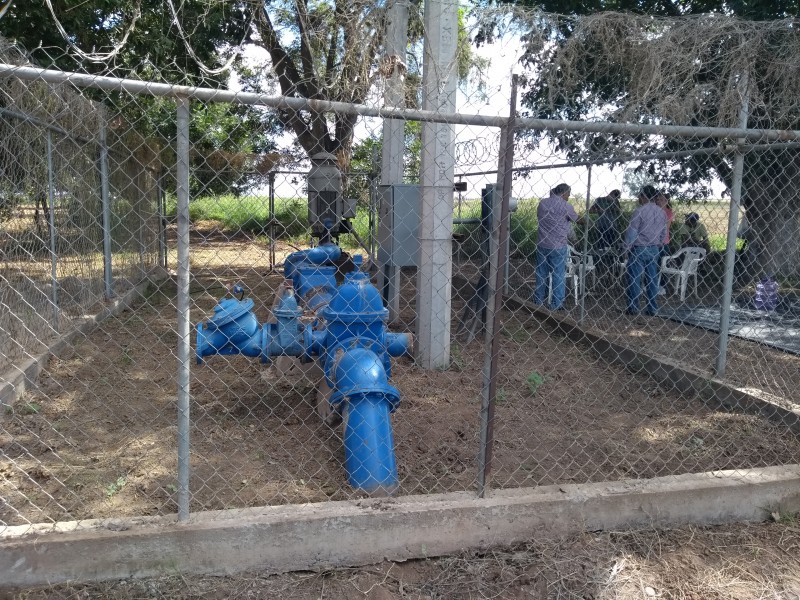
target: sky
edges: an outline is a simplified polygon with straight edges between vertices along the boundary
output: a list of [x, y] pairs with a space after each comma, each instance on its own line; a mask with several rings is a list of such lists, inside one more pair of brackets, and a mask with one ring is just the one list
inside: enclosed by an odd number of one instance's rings
[[[490, 61], [487, 72], [487, 98], [482, 101], [460, 89], [457, 104], [461, 112], [499, 116], [508, 116], [510, 111], [511, 83], [513, 73], [522, 73], [519, 59], [523, 45], [517, 38], [507, 39], [484, 45], [475, 50], [476, 54]], [[548, 195], [550, 189], [563, 182], [573, 187], [573, 195], [580, 194], [586, 198], [587, 190], [592, 198], [603, 195], [616, 188], [622, 189], [622, 170], [618, 168], [614, 170], [599, 166], [592, 169], [591, 186], [587, 168], [583, 167], [557, 168], [530, 172], [528, 176], [515, 178], [512, 195], [517, 198], [540, 198]], [[541, 144], [537, 153], [532, 157], [523, 155], [519, 148], [515, 160], [515, 167], [553, 164], [564, 164], [565, 156], [554, 153], [546, 144]], [[468, 127], [457, 127], [456, 134], [457, 143], [476, 140], [480, 143], [481, 136], [489, 132], [473, 131]], [[464, 165], [468, 172], [496, 169], [497, 156], [487, 157], [478, 165]], [[490, 134], [498, 135], [496, 130]]]
[[[506, 36], [491, 44], [486, 44], [474, 50], [477, 55], [490, 61], [485, 73], [485, 94], [478, 94], [473, 85], [460, 86], [456, 102], [456, 112], [508, 117], [512, 74], [521, 70], [518, 61], [523, 45], [517, 37]], [[626, 197], [628, 193], [623, 184], [624, 167], [619, 165], [613, 168], [600, 165], [591, 168], [591, 179], [587, 167], [570, 167], [532, 171], [528, 176], [515, 178], [512, 194], [519, 199], [540, 198], [548, 195], [550, 189], [563, 182], [572, 187], [573, 196], [592, 200], [614, 189], [621, 189]], [[455, 126], [455, 137], [458, 156], [455, 170], [456, 180], [466, 180], [468, 189], [461, 197], [467, 199], [480, 197], [480, 191], [486, 184], [496, 182], [496, 174], [459, 177], [460, 174], [495, 170], [497, 166], [499, 130], [495, 128], [478, 128], [466, 126]], [[523, 155], [519, 147], [514, 167], [565, 163], [565, 157], [550, 150], [546, 144], [542, 144], [534, 155]], [[382, 122], [378, 119], [360, 119], [356, 129], [356, 140], [363, 139], [370, 135], [380, 135]], [[269, 64], [268, 53], [261, 47], [249, 47], [244, 55], [255, 64]], [[288, 180], [275, 191], [279, 197], [297, 195], [297, 187], [288, 185]], [[286, 133], [278, 142], [280, 147], [288, 147], [294, 142], [294, 134]], [[377, 90], [370, 102], [380, 104], [381, 90]], [[718, 198], [724, 188], [719, 182], [714, 186]], [[238, 83], [233, 77], [230, 89], [238, 89]]]

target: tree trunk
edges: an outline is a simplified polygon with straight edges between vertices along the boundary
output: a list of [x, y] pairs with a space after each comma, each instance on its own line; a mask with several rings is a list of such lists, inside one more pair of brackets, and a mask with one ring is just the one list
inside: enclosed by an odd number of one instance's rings
[[754, 152], [745, 157], [745, 173], [743, 181], [743, 201], [749, 226], [743, 261], [745, 268], [740, 274], [745, 278], [739, 282], [744, 283], [766, 276], [775, 276], [779, 278], [796, 278], [800, 276], [800, 152], [795, 149], [778, 152]]

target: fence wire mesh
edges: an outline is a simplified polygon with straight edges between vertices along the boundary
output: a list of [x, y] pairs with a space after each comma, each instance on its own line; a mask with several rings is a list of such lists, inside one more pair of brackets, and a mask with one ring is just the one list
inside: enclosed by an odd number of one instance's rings
[[[322, 86], [314, 65], [280, 51], [281, 37], [296, 26], [285, 15], [237, 24], [257, 28], [269, 58], [239, 55], [231, 77], [196, 66], [181, 69], [117, 62], [75, 64], [69, 55], [35, 54], [39, 63], [78, 72], [58, 83], [56, 75], [3, 70], [0, 106], [1, 215], [0, 320], [4, 414], [0, 419], [0, 527], [111, 516], [174, 514], [185, 491], [191, 511], [357, 498], [366, 493], [352, 483], [359, 469], [347, 436], [379, 437], [397, 465], [396, 493], [414, 494], [638, 478], [795, 463], [799, 448], [792, 391], [798, 386], [798, 151], [793, 134], [765, 130], [792, 129], [798, 62], [781, 71], [737, 60], [710, 84], [707, 73], [652, 65], [663, 40], [701, 26], [731, 41], [756, 30], [763, 45], [776, 28], [718, 21], [643, 21], [617, 15], [575, 21], [572, 38], [547, 37], [563, 24], [562, 17], [488, 11], [469, 16], [465, 40], [479, 39], [499, 55], [524, 42], [519, 119], [507, 121], [510, 94], [506, 86], [487, 111], [491, 88], [469, 84], [460, 91], [458, 111], [418, 112], [421, 71], [395, 54], [355, 57], [337, 76], [363, 85]], [[345, 252], [326, 261], [331, 277], [292, 290], [300, 300], [303, 351], [278, 336], [287, 305], [287, 264], [330, 236]], [[370, 400], [381, 406], [400, 400], [392, 416], [353, 433], [355, 390], [338, 397], [343, 357], [355, 348], [376, 353]], [[208, 343], [214, 314], [235, 320], [219, 301], [251, 301], [258, 333]], [[358, 269], [367, 274], [388, 314], [385, 332], [360, 290], [351, 304], [325, 312]], [[342, 174], [336, 197], [316, 188], [309, 159], [323, 152]], [[192, 327], [189, 387], [182, 387], [181, 340], [178, 306], [187, 301]], [[348, 28], [343, 53], [366, 51], [381, 20], [358, 21], [355, 11], [348, 26], [364, 28], [356, 45]], [[397, 74], [404, 75], [409, 109], [383, 118], [368, 109], [390, 104]], [[389, 356], [389, 338], [389, 334], [415, 333], [413, 356]], [[696, 383], [714, 375], [745, 392], [722, 399]], [[343, 102], [323, 108], [264, 101], [269, 95]], [[491, 69], [478, 49], [453, 78]], [[188, 130], [180, 131], [173, 97], [192, 102]], [[507, 239], [499, 238], [499, 202], [511, 196]], [[6, 43], [2, 62], [30, 66], [27, 56]], [[180, 398], [190, 400], [190, 431], [180, 431]], [[41, 374], [18, 377], [26, 362], [41, 356]], [[692, 374], [671, 379], [650, 358]], [[339, 314], [359, 314], [331, 341]], [[501, 124], [511, 127], [513, 154], [506, 156]], [[630, 78], [635, 99], [612, 96]], [[345, 217], [317, 229], [327, 208]], [[188, 259], [188, 296], [181, 287], [182, 259]], [[592, 84], [603, 77], [618, 87], [600, 92]], [[191, 143], [184, 156], [176, 139], [185, 133]], [[280, 348], [263, 362], [269, 338]], [[502, 188], [504, 169], [511, 169], [511, 190]], [[780, 102], [763, 91], [766, 84], [781, 92]], [[728, 51], [694, 45], [694, 54]], [[490, 301], [499, 280], [503, 303]], [[188, 439], [190, 453], [181, 457], [178, 445]], [[190, 467], [188, 482], [179, 480], [180, 467]], [[330, 31], [307, 32], [319, 43]], [[422, 35], [422, 15], [411, 15]], [[525, 119], [545, 115], [565, 122]], [[482, 125], [478, 112], [497, 119]]]

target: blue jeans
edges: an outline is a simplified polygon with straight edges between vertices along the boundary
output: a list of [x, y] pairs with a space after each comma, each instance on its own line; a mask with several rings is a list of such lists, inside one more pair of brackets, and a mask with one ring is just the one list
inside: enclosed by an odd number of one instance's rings
[[631, 249], [628, 259], [627, 268], [627, 312], [638, 313], [641, 293], [641, 280], [643, 272], [645, 276], [646, 306], [646, 313], [653, 314], [658, 310], [657, 299], [659, 283], [658, 272], [658, 262], [661, 251], [661, 246], [639, 246]]
[[548, 279], [552, 275], [552, 292], [550, 308], [556, 310], [562, 308], [564, 303], [566, 287], [565, 279], [568, 248], [564, 247], [559, 249], [537, 248], [536, 272], [535, 270], [536, 279], [533, 299], [536, 304], [544, 304], [547, 293]]

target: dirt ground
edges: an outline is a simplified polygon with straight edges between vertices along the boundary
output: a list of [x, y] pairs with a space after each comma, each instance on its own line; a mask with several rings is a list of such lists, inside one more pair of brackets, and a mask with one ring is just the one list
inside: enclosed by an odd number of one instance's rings
[[658, 598], [680, 600], [796, 600], [800, 595], [800, 527], [796, 516], [784, 515], [769, 523], [641, 532], [590, 532], [555, 541], [534, 541], [514, 547], [483, 552], [466, 552], [457, 556], [400, 563], [385, 562], [367, 567], [267, 576], [254, 573], [225, 577], [205, 577], [181, 576], [86, 585], [65, 585], [6, 593], [7, 597], [27, 600], [95, 598], [129, 600], [146, 598], [183, 599], [215, 599], [231, 598], [303, 600], [484, 599], [566, 599], [621, 600]]
[[[13, 525], [54, 520], [175, 513], [177, 466], [175, 284], [170, 280], [163, 282], [137, 307], [103, 324], [68, 353], [52, 360], [36, 387], [4, 415], [0, 432], [0, 489], [5, 500], [0, 506], [0, 522]], [[787, 429], [756, 416], [722, 412], [707, 407], [701, 401], [659, 388], [653, 380], [601, 362], [592, 351], [555, 336], [530, 314], [506, 311], [503, 315], [501, 358], [490, 486], [504, 487], [587, 482], [797, 463], [800, 441]], [[213, 356], [192, 369], [192, 511], [349, 498], [357, 496], [347, 485], [343, 463], [342, 430], [323, 424], [315, 412], [316, 381], [298, 369], [287, 374], [249, 358]], [[393, 420], [401, 495], [475, 489], [478, 470], [483, 344], [454, 342], [449, 370], [426, 372], [407, 358], [394, 360], [392, 380], [403, 398]], [[265, 245], [196, 234], [193, 244], [192, 323], [208, 318], [216, 301], [233, 281], [245, 282], [263, 323], [281, 275], [268, 272]], [[453, 331], [468, 291], [455, 290]], [[406, 307], [396, 329], [413, 332], [413, 314]], [[410, 278], [406, 278], [405, 301], [413, 297]]]
[[[631, 318], [624, 314], [624, 291], [620, 277], [601, 277], [597, 283], [588, 285], [584, 303], [584, 326], [612, 341], [689, 366], [698, 371], [713, 376], [718, 355], [719, 333], [665, 319]], [[728, 342], [726, 380], [740, 386], [766, 392], [780, 399], [792, 400], [797, 397], [796, 389], [800, 389], [800, 356], [799, 356], [731, 335]], [[722, 294], [721, 285], [708, 285], [716, 279], [710, 272], [701, 270], [698, 290], [689, 285], [687, 304], [706, 306], [718, 306]], [[534, 278], [532, 264], [516, 260], [511, 265], [512, 292], [528, 299], [531, 295]], [[579, 304], [570, 297], [566, 301], [564, 314], [577, 321], [581, 313]], [[660, 306], [681, 306], [679, 297], [674, 294], [659, 297]], [[733, 300], [744, 300], [754, 292], [746, 287]], [[474, 279], [477, 272], [469, 267], [464, 272]], [[782, 289], [782, 293], [797, 295], [800, 290]], [[719, 269], [709, 265], [708, 269]]]
[[[404, 598], [556, 598], [797, 599], [800, 595], [800, 527], [797, 516], [775, 512], [769, 523], [647, 532], [590, 532], [558, 541], [537, 540], [516, 547], [429, 560], [280, 576], [178, 577], [88, 585], [69, 585], [4, 593], [19, 598]], [[174, 280], [157, 285], [140, 305], [105, 323], [66, 354], [52, 360], [37, 387], [0, 418], [0, 522], [11, 525], [62, 519], [174, 513], [176, 489], [176, 313]], [[754, 416], [714, 411], [698, 400], [662, 390], [650, 379], [601, 362], [591, 350], [555, 336], [530, 314], [506, 311], [503, 315], [501, 365], [497, 397], [492, 486], [500, 487], [629, 478], [796, 463], [800, 454], [800, 442], [784, 428]], [[192, 368], [192, 510], [353, 498], [344, 473], [341, 430], [323, 425], [315, 413], [315, 382], [297, 369], [287, 374], [243, 357], [216, 357]], [[392, 383], [400, 389], [403, 400], [393, 419], [402, 494], [474, 489], [476, 485], [483, 350], [480, 339], [467, 344], [455, 341], [449, 370], [428, 372], [404, 358], [394, 361]], [[265, 320], [280, 274], [268, 272], [267, 249], [261, 244], [196, 233], [193, 239], [192, 323], [206, 319], [228, 284], [243, 280], [255, 302], [260, 321]], [[596, 300], [587, 306], [591, 326], [620, 342], [697, 365], [712, 357], [715, 335], [665, 321], [625, 320], [609, 309], [614, 303]], [[765, 389], [789, 399], [799, 384], [796, 358], [741, 340], [732, 340], [729, 376], [744, 385]], [[404, 308], [397, 331], [413, 330], [411, 278], [405, 278]], [[453, 331], [469, 289], [455, 289]], [[569, 306], [567, 314], [576, 317], [578, 308]]]

